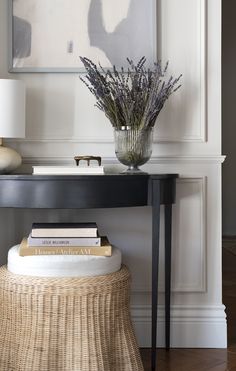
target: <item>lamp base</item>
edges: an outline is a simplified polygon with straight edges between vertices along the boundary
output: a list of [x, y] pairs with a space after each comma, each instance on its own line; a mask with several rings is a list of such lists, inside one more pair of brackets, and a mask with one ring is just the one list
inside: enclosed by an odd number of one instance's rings
[[22, 159], [20, 155], [14, 150], [8, 147], [3, 147], [5, 146], [0, 145], [0, 174], [8, 174], [12, 172], [20, 166], [22, 162]]

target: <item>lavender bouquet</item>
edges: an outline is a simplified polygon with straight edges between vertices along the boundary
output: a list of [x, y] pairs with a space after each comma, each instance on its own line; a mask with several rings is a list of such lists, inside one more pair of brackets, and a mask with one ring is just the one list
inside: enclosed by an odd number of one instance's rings
[[119, 72], [114, 65], [112, 70], [105, 70], [99, 63], [98, 67], [89, 59], [85, 57], [80, 57], [87, 73], [85, 76], [80, 78], [96, 98], [96, 107], [103, 111], [115, 129], [119, 129], [125, 126], [138, 129], [146, 129], [154, 126], [157, 118], [166, 101], [172, 93], [177, 91], [181, 85], [179, 85], [179, 81], [182, 75], [176, 78], [171, 75], [166, 82], [164, 78], [168, 68], [168, 62], [163, 69], [160, 61], [154, 63], [153, 69], [145, 68], [146, 57], [142, 57], [136, 66], [133, 61], [127, 58], [128, 64], [128, 69], [126, 73], [123, 67]]
[[128, 64], [128, 69], [126, 73], [122, 67], [119, 72], [114, 65], [112, 70], [106, 70], [99, 64], [97, 67], [89, 58], [81, 57], [81, 60], [87, 72], [85, 76], [80, 78], [90, 91], [96, 98], [96, 106], [103, 112], [110, 121], [114, 129], [115, 143], [115, 152], [118, 159], [121, 163], [129, 166], [128, 171], [133, 172], [141, 171], [137, 168], [149, 160], [152, 152], [152, 141], [153, 129], [157, 118], [166, 101], [172, 93], [178, 90], [180, 86], [179, 82], [181, 75], [175, 79], [172, 75], [165, 81], [165, 77], [168, 67], [168, 62], [162, 70], [161, 62], [154, 63], [153, 69], [145, 68], [146, 58], [142, 57], [136, 66], [133, 61], [127, 58]]

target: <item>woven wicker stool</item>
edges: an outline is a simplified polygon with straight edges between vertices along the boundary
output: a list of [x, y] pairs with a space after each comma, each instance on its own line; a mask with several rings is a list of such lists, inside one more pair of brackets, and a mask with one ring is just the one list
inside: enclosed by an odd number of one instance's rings
[[7, 371], [139, 371], [143, 370], [139, 352], [134, 335], [129, 310], [130, 275], [128, 269], [124, 266], [117, 272], [102, 276], [81, 278], [53, 278], [24, 276], [12, 274], [3, 265], [0, 269], [0, 371]]

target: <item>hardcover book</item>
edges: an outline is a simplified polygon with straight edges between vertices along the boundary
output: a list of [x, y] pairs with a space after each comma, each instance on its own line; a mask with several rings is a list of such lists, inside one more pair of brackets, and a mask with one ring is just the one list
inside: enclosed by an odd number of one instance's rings
[[60, 246], [30, 247], [27, 242], [27, 238], [24, 238], [20, 244], [19, 253], [20, 256], [24, 256], [47, 255], [85, 255], [108, 256], [112, 256], [112, 247], [108, 241], [107, 237], [102, 237], [102, 245], [99, 247], [91, 247], [87, 246], [83, 247], [79, 246], [70, 247]]
[[97, 237], [97, 227], [96, 223], [93, 222], [89, 223], [33, 223], [32, 226], [31, 237], [35, 238], [54, 238], [63, 237], [67, 238], [74, 237]]
[[33, 174], [38, 175], [89, 175], [104, 174], [104, 167], [102, 166], [77, 166], [73, 165], [75, 166], [33, 166]]
[[77, 237], [65, 238], [61, 237], [53, 238], [42, 238], [32, 237], [30, 234], [27, 239], [27, 244], [28, 242], [29, 247], [35, 247], [56, 246], [81, 246], [83, 247], [88, 246], [92, 247], [101, 246], [101, 237]]

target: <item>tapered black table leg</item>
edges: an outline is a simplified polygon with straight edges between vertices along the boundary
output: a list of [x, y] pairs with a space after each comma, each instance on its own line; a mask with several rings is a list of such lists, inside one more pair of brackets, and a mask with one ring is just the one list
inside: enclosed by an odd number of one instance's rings
[[157, 326], [157, 318], [158, 296], [158, 278], [159, 256], [159, 240], [160, 218], [160, 182], [154, 180], [153, 185], [153, 196], [152, 219], [152, 335], [151, 366], [151, 370], [155, 371], [156, 367], [156, 348]]
[[171, 226], [172, 214], [172, 206], [170, 203], [169, 205], [165, 205], [165, 337], [166, 349], [168, 349], [169, 351], [170, 345], [170, 304], [171, 284], [171, 230], [172, 230]]

